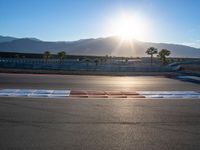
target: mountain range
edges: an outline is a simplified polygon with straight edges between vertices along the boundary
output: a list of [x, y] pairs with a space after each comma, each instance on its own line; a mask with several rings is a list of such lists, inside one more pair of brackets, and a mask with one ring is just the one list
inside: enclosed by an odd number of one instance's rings
[[176, 44], [162, 43], [158, 43], [144, 42], [136, 40], [127, 41], [123, 41], [118, 37], [114, 36], [110, 37], [92, 39], [84, 39], [75, 41], [67, 42], [53, 42], [43, 41], [36, 38], [19, 38], [4, 36], [0, 36], [0, 52], [10, 52], [33, 53], [42, 53], [47, 50], [51, 52], [52, 53], [56, 53], [60, 51], [66, 51], [67, 54], [78, 55], [92, 55], [103, 56], [107, 55], [118, 56], [124, 56], [141, 57], [146, 56], [145, 52], [147, 48], [151, 47], [152, 46], [157, 48], [158, 50], [163, 49], [167, 49], [171, 51], [171, 56], [176, 57], [188, 57], [196, 58], [200, 57], [200, 49], [183, 45]]

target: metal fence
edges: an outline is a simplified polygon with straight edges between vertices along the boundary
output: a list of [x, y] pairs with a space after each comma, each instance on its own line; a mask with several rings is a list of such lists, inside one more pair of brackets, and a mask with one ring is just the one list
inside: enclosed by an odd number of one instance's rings
[[145, 71], [149, 72], [153, 71], [158, 72], [172, 71], [172, 68], [169, 66], [164, 66], [160, 64], [156, 63], [152, 64], [146, 62], [140, 61], [123, 62], [115, 61], [109, 61], [101, 63], [96, 63], [93, 61], [87, 62], [83, 60], [81, 61], [77, 59], [68, 59], [60, 61], [59, 59], [51, 59], [47, 60], [41, 59], [36, 59], [26, 58], [22, 59], [12, 58], [1, 58], [0, 61], [0, 67], [3, 68], [9, 68], [24, 69], [28, 69], [49, 70], [56, 70], [77, 71], [87, 71], [108, 72], [124, 72]]

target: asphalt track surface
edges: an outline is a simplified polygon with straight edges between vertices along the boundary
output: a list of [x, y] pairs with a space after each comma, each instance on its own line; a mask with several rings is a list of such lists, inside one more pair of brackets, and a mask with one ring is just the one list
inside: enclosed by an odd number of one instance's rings
[[[157, 150], [180, 149], [200, 149], [200, 100], [198, 99], [143, 99], [94, 99], [90, 98], [80, 99], [72, 99], [68, 98], [64, 99], [44, 98], [0, 97], [0, 149], [18, 150], [45, 150], [60, 150], [65, 149], [80, 150], [109, 150], [128, 150], [136, 149], [140, 150], [147, 149]], [[200, 91], [200, 85], [162, 77], [117, 77], [95, 76], [82, 76], [50, 75], [38, 75], [0, 74], [0, 88], [54, 89], [95, 90], [106, 90], [110, 91], [119, 90], [171, 90], [182, 91], [186, 90], [193, 91]]]
[[76, 90], [107, 90], [109, 91], [122, 90], [141, 91], [139, 90], [156, 91], [174, 90], [177, 91], [181, 90], [194, 91], [200, 91], [200, 85], [187, 82], [183, 82], [178, 80], [166, 78], [162, 76], [158, 77], [146, 76], [148, 77], [141, 76], [131, 77], [127, 77], [121, 76], [123, 77], [95, 76], [91, 76], [69, 75], [34, 75], [28, 74], [30, 75], [24, 74], [0, 74], [0, 89], [7, 88], [17, 88], [40, 89], [46, 89], [63, 90], [67, 89]]

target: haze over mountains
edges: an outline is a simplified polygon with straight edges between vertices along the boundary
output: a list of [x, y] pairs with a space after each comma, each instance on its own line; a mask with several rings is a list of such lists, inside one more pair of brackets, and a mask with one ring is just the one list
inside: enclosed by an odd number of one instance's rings
[[51, 51], [51, 53], [56, 53], [60, 51], [65, 51], [69, 54], [80, 55], [101, 55], [106, 56], [104, 55], [121, 56], [126, 56], [141, 57], [146, 56], [145, 52], [147, 48], [151, 47], [151, 46], [155, 47], [159, 49], [167, 49], [171, 50], [171, 56], [176, 57], [193, 57], [195, 58], [200, 57], [200, 49], [182, 45], [175, 44], [157, 43], [144, 42], [136, 40], [132, 40], [131, 42], [126, 41], [122, 42], [118, 37], [111, 37], [92, 39], [85, 39], [76, 41], [68, 42], [54, 42], [42, 41], [38, 39], [34, 38], [20, 38], [0, 36], [0, 52], [11, 52], [34, 53], [42, 53], [45, 51]]

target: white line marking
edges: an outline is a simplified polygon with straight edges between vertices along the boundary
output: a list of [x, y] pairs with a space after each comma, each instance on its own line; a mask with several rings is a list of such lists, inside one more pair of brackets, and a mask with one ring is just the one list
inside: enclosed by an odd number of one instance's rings
[[0, 91], [0, 96], [4, 96], [17, 97], [55, 97], [53, 98], [58, 97], [68, 97], [70, 94], [70, 90], [51, 90], [35, 89], [3, 89], [1, 90]]
[[178, 99], [198, 99], [200, 98], [200, 94], [199, 92], [191, 91], [137, 91], [137, 93], [139, 93], [141, 95], [146, 97], [147, 98], [158, 98], [173, 99], [171, 98]]
[[200, 93], [193, 91], [135, 91], [138, 93], [142, 95], [200, 95]]
[[[1, 90], [0, 91], [0, 96], [17, 97], [32, 97], [55, 98], [62, 98], [67, 97], [69, 96], [71, 91], [69, 90], [53, 90], [35, 89], [3, 89]], [[159, 99], [163, 99], [161, 98], [168, 99], [200, 99], [200, 93], [195, 91], [135, 91], [138, 93], [142, 96], [145, 96], [146, 98]]]

